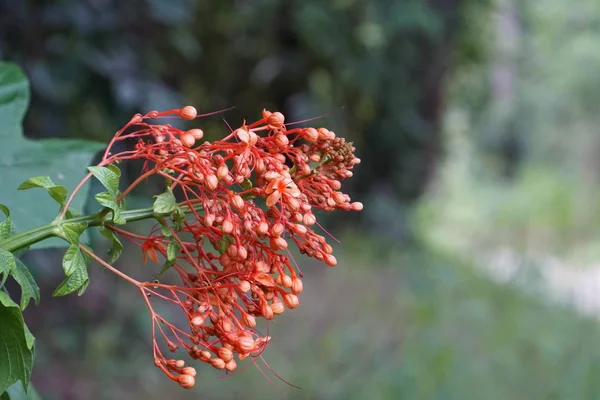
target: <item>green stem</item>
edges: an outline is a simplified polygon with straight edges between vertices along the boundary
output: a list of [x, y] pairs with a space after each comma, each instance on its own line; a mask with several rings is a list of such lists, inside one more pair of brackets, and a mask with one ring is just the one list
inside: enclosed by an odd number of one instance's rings
[[[112, 220], [112, 215], [103, 210], [98, 213], [90, 215], [63, 220], [58, 219], [46, 225], [16, 234], [0, 241], [0, 248], [12, 252], [52, 237], [58, 237], [66, 240], [62, 231], [60, 225], [66, 223], [87, 223], [87, 227], [110, 225]], [[151, 218], [158, 220], [169, 216], [172, 213], [155, 213], [152, 207], [147, 208], [124, 211], [121, 214], [124, 219], [128, 223]], [[179, 207], [185, 212], [191, 212], [190, 207], [184, 204]], [[201, 204], [197, 204], [194, 208], [198, 210], [202, 208]]]

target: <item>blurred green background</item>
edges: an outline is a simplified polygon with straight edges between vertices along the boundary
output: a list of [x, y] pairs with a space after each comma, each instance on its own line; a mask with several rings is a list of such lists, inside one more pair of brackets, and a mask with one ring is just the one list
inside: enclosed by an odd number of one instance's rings
[[[31, 81], [32, 103], [25, 122], [25, 134], [33, 138], [59, 137], [105, 141], [135, 113], [193, 104], [203, 113], [234, 106], [224, 117], [232, 124], [257, 117], [263, 107], [284, 112], [290, 121], [328, 114], [317, 122], [354, 141], [362, 161], [348, 187], [354, 199], [366, 204], [363, 213], [331, 216], [325, 226], [342, 241], [336, 247], [339, 263], [334, 269], [297, 257], [306, 278], [299, 308], [283, 315], [269, 327], [275, 340], [263, 356], [280, 376], [304, 389], [298, 390], [275, 379], [272, 386], [254, 366], [225, 380], [209, 367], [200, 366], [197, 387], [185, 392], [152, 365], [148, 315], [136, 292], [97, 266], [91, 268], [91, 284], [85, 296], [53, 299], [50, 295], [61, 279], [60, 253], [33, 251], [26, 256], [42, 289], [42, 304], [28, 309], [24, 317], [38, 341], [33, 383], [45, 399], [531, 399], [600, 399], [600, 212], [600, 112], [600, 3], [596, 0], [363, 0], [258, 0], [254, 1], [148, 0], [77, 0], [0, 1], [0, 58], [22, 65]], [[154, 275], [132, 251], [118, 265], [135, 276]], [[205, 131], [225, 129], [219, 116], [202, 121]]]

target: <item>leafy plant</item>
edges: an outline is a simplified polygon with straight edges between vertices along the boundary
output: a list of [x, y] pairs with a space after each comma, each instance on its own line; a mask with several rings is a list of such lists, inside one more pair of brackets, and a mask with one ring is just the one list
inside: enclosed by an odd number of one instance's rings
[[[135, 287], [148, 307], [152, 324], [153, 362], [171, 379], [187, 389], [195, 385], [196, 370], [181, 359], [165, 355], [164, 348], [174, 353], [179, 350], [218, 369], [229, 371], [237, 369], [237, 360], [258, 357], [271, 340], [256, 325], [299, 305], [298, 295], [303, 291], [302, 280], [285, 251], [291, 240], [302, 253], [333, 266], [337, 263], [332, 247], [313, 228], [317, 223], [313, 210], [362, 210], [362, 203], [351, 203], [349, 196], [339, 191], [343, 179], [353, 176], [351, 170], [358, 162], [352, 145], [325, 128], [293, 127], [281, 113], [263, 110], [261, 119], [232, 131], [219, 141], [197, 143], [205, 134], [201, 129], [180, 130], [168, 124], [155, 123], [162, 118], [193, 120], [200, 117], [194, 107], [137, 114], [113, 136], [97, 165], [88, 167], [84, 178], [77, 180], [79, 158], [89, 160], [99, 145], [77, 141], [49, 141], [31, 142], [21, 138], [20, 122], [27, 104], [27, 82], [15, 65], [0, 64], [0, 116], [18, 116], [9, 120], [7, 138], [15, 136], [17, 156], [7, 157], [7, 168], [21, 169], [21, 152], [36, 155], [38, 164], [54, 175], [29, 177], [18, 184], [12, 181], [22, 172], [5, 171], [12, 177], [3, 187], [31, 191], [43, 189], [59, 209], [57, 216], [37, 204], [38, 195], [28, 203], [17, 195], [0, 206], [6, 218], [0, 224], [0, 276], [3, 290], [0, 294], [1, 348], [6, 350], [0, 373], [0, 394], [19, 381], [27, 392], [34, 356], [34, 339], [24, 323], [22, 313], [32, 299], [39, 304], [39, 289], [28, 269], [18, 258], [21, 252], [32, 247], [48, 246], [49, 239], [57, 239], [69, 245], [61, 261], [65, 278], [52, 295], [63, 296], [75, 292], [82, 296], [89, 284], [88, 265], [93, 260]], [[135, 279], [112, 265], [123, 252], [122, 238], [139, 246], [144, 259], [163, 265], [148, 281]], [[155, 195], [152, 208], [128, 209], [125, 202], [133, 189], [152, 176], [162, 178], [165, 183], [164, 191]], [[82, 215], [77, 201], [90, 179], [95, 179], [106, 189], [93, 197], [103, 207], [96, 214]], [[107, 262], [86, 245], [85, 233], [96, 228], [112, 243]], [[133, 182], [121, 192], [119, 164], [131, 160], [142, 161], [144, 168]], [[187, 324], [177, 324], [162, 316], [153, 304], [157, 301], [178, 306]], [[126, 225], [144, 219], [154, 219], [155, 225], [144, 236], [133, 232]], [[9, 276], [21, 286], [20, 305], [15, 304], [3, 286]], [[173, 284], [161, 283], [157, 278], [172, 269], [181, 281]], [[30, 217], [25, 230], [14, 228], [13, 219], [23, 215]], [[71, 193], [54, 179], [74, 184]], [[133, 149], [123, 145], [126, 141], [136, 143]]]

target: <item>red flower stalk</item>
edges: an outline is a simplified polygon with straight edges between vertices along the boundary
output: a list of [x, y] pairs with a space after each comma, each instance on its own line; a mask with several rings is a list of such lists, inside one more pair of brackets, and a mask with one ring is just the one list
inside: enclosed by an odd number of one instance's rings
[[[139, 183], [153, 175], [165, 177], [169, 192], [183, 199], [166, 217], [160, 217], [161, 230], [155, 229], [147, 236], [137, 235], [109, 224], [115, 233], [141, 246], [144, 261], [158, 262], [160, 255], [177, 273], [181, 282], [175, 285], [136, 281], [150, 310], [153, 327], [153, 347], [155, 364], [184, 388], [194, 387], [196, 371], [183, 362], [164, 356], [159, 345], [159, 337], [171, 352], [182, 349], [194, 359], [203, 361], [218, 369], [235, 370], [237, 360], [260, 355], [271, 338], [256, 331], [257, 318], [269, 319], [299, 305], [298, 295], [303, 291], [302, 281], [291, 265], [289, 256], [281, 252], [292, 240], [303, 253], [333, 266], [337, 263], [331, 248], [323, 236], [313, 230], [316, 220], [313, 210], [362, 210], [362, 203], [351, 203], [349, 196], [339, 191], [342, 180], [352, 176], [351, 169], [361, 161], [354, 156], [354, 146], [325, 128], [287, 128], [282, 113], [264, 111], [260, 120], [240, 127], [216, 142], [200, 142], [204, 132], [199, 128], [183, 131], [167, 124], [149, 123], [159, 117], [180, 117], [191, 121], [198, 116], [195, 107], [187, 106], [181, 109], [137, 115], [112, 139], [100, 165], [105, 166], [125, 160], [145, 160], [144, 173], [118, 197], [122, 200]], [[187, 320], [186, 327], [175, 326], [154, 311], [150, 300], [159, 298], [182, 308]], [[127, 139], [137, 139], [135, 150], [112, 153], [115, 143]]]

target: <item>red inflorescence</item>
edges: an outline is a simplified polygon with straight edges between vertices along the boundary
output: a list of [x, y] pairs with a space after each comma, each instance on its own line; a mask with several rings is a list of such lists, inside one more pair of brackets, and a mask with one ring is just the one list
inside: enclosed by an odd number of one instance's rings
[[[203, 361], [218, 369], [235, 370], [238, 360], [257, 355], [268, 345], [271, 337], [260, 334], [255, 328], [259, 318], [269, 319], [299, 305], [298, 295], [304, 286], [285, 251], [291, 239], [301, 252], [333, 266], [337, 263], [331, 248], [323, 236], [312, 229], [317, 222], [313, 210], [362, 210], [362, 204], [350, 201], [349, 196], [339, 191], [342, 180], [352, 176], [351, 169], [361, 161], [354, 156], [354, 146], [325, 128], [286, 128], [284, 114], [264, 110], [261, 120], [241, 126], [219, 141], [198, 143], [204, 134], [199, 128], [183, 131], [166, 124], [151, 124], [152, 120], [165, 116], [191, 120], [198, 116], [195, 107], [187, 106], [181, 109], [137, 115], [114, 137], [104, 157], [104, 165], [130, 159], [145, 159], [145, 172], [132, 186], [123, 192], [122, 198], [145, 178], [155, 175], [164, 177], [175, 195], [181, 199], [178, 211], [162, 221], [162, 228], [143, 238], [120, 228], [112, 227], [116, 233], [140, 245], [146, 260], [157, 262], [160, 256], [168, 260], [182, 281], [176, 286], [147, 281], [140, 288], [151, 311], [155, 364], [184, 388], [194, 387], [196, 371], [180, 360], [166, 358], [159, 347], [159, 337], [171, 352], [182, 349], [194, 359]], [[181, 307], [187, 320], [187, 327], [175, 326], [153, 310], [151, 299], [161, 299]], [[135, 150], [112, 154], [116, 141], [137, 139]]]

